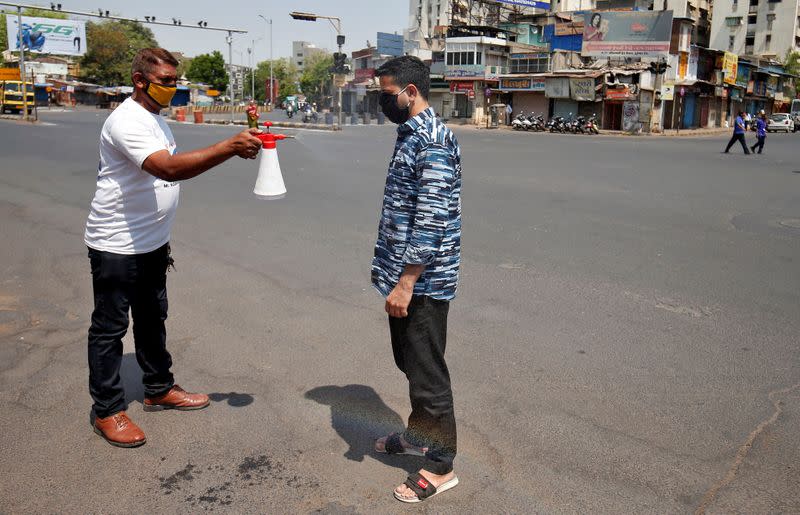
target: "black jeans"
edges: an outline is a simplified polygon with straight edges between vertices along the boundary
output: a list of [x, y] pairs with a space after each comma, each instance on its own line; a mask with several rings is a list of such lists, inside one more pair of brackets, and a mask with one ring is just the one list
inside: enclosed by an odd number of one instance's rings
[[88, 353], [90, 393], [94, 401], [93, 409], [97, 417], [104, 418], [126, 409], [125, 396], [120, 375], [123, 350], [122, 340], [129, 326], [129, 308], [132, 313], [134, 322], [133, 331], [136, 350], [136, 358], [143, 372], [143, 380], [146, 396], [153, 397], [168, 391], [175, 383], [170, 370], [172, 359], [166, 348], [166, 335], [165, 324], [168, 308], [166, 284], [166, 271], [171, 262], [169, 243], [156, 250], [145, 254], [123, 255], [89, 249], [89, 256], [93, 281], [94, 307], [88, 337]]
[[746, 155], [750, 153], [747, 147], [744, 134], [735, 134], [734, 133], [726, 148], [725, 151], [726, 154], [734, 144], [734, 143], [738, 141], [741, 143], [743, 150]]
[[752, 151], [755, 152], [757, 147], [758, 149], [758, 154], [762, 153], [765, 144], [766, 136], [757, 136], [757, 143], [751, 147]]
[[408, 318], [389, 317], [389, 321], [394, 358], [398, 367], [406, 376], [409, 382], [409, 390], [412, 410], [404, 437], [409, 443], [421, 447], [427, 447], [425, 470], [441, 475], [452, 471], [457, 449], [457, 436], [450, 377], [444, 357], [446, 344], [447, 320], [450, 302], [437, 300], [425, 296], [413, 296], [408, 311]]

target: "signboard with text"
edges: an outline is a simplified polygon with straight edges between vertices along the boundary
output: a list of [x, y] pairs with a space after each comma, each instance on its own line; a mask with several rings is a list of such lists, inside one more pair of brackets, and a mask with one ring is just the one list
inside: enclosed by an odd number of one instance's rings
[[499, 89], [503, 91], [534, 91], [545, 92], [545, 80], [536, 78], [501, 78], [500, 81]]
[[595, 101], [595, 78], [572, 78], [570, 81], [571, 99], [578, 101]]
[[80, 21], [22, 16], [22, 23], [21, 32], [18, 28], [18, 16], [6, 16], [8, 50], [19, 51], [19, 38], [21, 34], [22, 46], [26, 52], [64, 55], [83, 56], [86, 52], [86, 44], [85, 21]]
[[541, 0], [498, 0], [498, 2], [506, 4], [524, 7], [535, 8], [550, 10], [550, 2]]
[[723, 83], [735, 86], [737, 77], [738, 55], [730, 52], [725, 52], [724, 54], [722, 66], [723, 76]]
[[673, 11], [595, 11], [585, 16], [583, 35], [582, 54], [586, 56], [599, 57], [666, 57], [669, 53], [672, 29]]

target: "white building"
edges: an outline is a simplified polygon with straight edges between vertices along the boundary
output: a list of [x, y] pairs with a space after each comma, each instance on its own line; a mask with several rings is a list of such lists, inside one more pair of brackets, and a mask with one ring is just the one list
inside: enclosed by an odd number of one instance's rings
[[307, 60], [313, 55], [318, 54], [328, 54], [327, 50], [316, 47], [314, 44], [304, 41], [293, 41], [292, 46], [292, 61], [301, 73], [304, 71]]
[[720, 50], [726, 50], [737, 54], [770, 59], [782, 60], [788, 51], [798, 50], [800, 46], [800, 38], [798, 2], [787, 0], [717, 0], [714, 4], [710, 47]]

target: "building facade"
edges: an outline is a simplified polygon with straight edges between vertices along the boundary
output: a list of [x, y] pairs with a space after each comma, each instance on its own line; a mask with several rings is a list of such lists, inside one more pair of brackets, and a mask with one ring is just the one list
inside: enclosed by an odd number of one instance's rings
[[713, 18], [711, 32], [711, 47], [737, 54], [781, 61], [788, 51], [796, 51], [800, 46], [800, 21], [797, 1], [777, 0], [744, 0], [722, 1], [718, 0], [713, 7]]
[[292, 61], [301, 73], [305, 70], [306, 63], [313, 55], [328, 54], [328, 51], [317, 47], [312, 43], [304, 41], [293, 41], [292, 46]]

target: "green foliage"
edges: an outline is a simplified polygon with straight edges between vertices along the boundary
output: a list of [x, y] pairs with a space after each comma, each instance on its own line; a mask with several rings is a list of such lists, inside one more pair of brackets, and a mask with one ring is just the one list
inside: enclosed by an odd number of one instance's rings
[[159, 46], [151, 30], [138, 22], [120, 21], [109, 21], [99, 23], [89, 22], [86, 27], [87, 37], [87, 52], [81, 60], [81, 77], [89, 81], [104, 85], [116, 85], [129, 84], [131, 79], [131, 64], [136, 53], [143, 48], [155, 47]]
[[[785, 72], [794, 75], [800, 75], [800, 52], [788, 50], [784, 60], [784, 68]], [[800, 81], [797, 79], [792, 79], [795, 86], [792, 97], [797, 96], [800, 92]]]
[[[286, 96], [297, 94], [298, 90], [296, 83], [298, 80], [298, 71], [295, 65], [288, 59], [282, 59], [273, 60], [272, 65], [273, 78], [278, 82], [279, 87], [278, 98], [274, 100], [276, 104], [281, 103]], [[257, 101], [263, 102], [268, 98], [266, 86], [270, 76], [270, 61], [264, 61], [257, 64], [255, 74], [255, 97]], [[245, 81], [245, 96], [251, 97], [251, 85], [252, 79]]]
[[[22, 14], [24, 16], [57, 19], [66, 19], [69, 17], [65, 14], [45, 9], [23, 9]], [[0, 16], [0, 48], [5, 49], [7, 48], [7, 43], [8, 37], [6, 16], [16, 16], [12, 14], [4, 14]], [[5, 62], [0, 54], [0, 63]], [[12, 49], [16, 48], [15, 44]]]
[[210, 85], [220, 91], [225, 91], [228, 85], [229, 79], [223, 56], [218, 50], [210, 54], [202, 54], [193, 58], [190, 66], [186, 75], [190, 81]]
[[190, 69], [193, 58], [187, 57], [184, 56], [180, 61], [177, 70], [177, 75], [179, 79], [187, 75], [189, 69]]
[[305, 69], [300, 79], [301, 89], [309, 101], [322, 105], [327, 91], [329, 95], [331, 88], [332, 74], [330, 69], [333, 65], [333, 57], [329, 54], [314, 54], [306, 60]]

